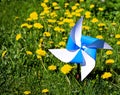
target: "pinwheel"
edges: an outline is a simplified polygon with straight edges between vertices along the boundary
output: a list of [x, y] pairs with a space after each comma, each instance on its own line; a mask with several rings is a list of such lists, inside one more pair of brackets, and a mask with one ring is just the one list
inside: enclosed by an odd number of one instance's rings
[[95, 38], [89, 37], [91, 36], [86, 36], [82, 35], [82, 24], [83, 18], [82, 16], [80, 20], [78, 20], [78, 21], [72, 29], [70, 33], [70, 35], [68, 39], [67, 45], [65, 49], [49, 49], [50, 52], [56, 57], [63, 62], [68, 63], [75, 63], [79, 65], [81, 65], [81, 81], [93, 70], [95, 66], [96, 54], [96, 50], [99, 48], [108, 49], [112, 49], [112, 47], [108, 44], [102, 40]]

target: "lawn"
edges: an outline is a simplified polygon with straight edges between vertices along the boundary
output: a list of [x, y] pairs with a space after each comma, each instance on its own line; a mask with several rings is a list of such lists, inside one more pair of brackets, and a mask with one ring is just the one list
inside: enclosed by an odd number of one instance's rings
[[[120, 22], [120, 4], [119, 0], [59, 0], [0, 0], [0, 61], [0, 95], [119, 95], [120, 91]], [[95, 67], [89, 75], [81, 82], [80, 79], [76, 79], [77, 68], [77, 64], [64, 63], [58, 59], [47, 50], [50, 49], [56, 49], [65, 48], [71, 29], [82, 16], [84, 16], [83, 24], [82, 29], [82, 34], [88, 36], [104, 40], [106, 42], [113, 48], [112, 50], [100, 49], [97, 50], [96, 61]], [[69, 67], [64, 67], [67, 65]]]

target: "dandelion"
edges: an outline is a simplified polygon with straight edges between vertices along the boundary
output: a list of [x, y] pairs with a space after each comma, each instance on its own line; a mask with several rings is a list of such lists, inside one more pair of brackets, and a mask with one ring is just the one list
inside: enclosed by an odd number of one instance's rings
[[32, 17], [31, 19], [30, 17], [25, 20], [27, 21], [32, 21]]
[[84, 0], [79, 0], [80, 2], [84, 2]]
[[58, 5], [57, 2], [53, 2], [52, 4], [54, 7]]
[[68, 24], [70, 25], [68, 26], [72, 27], [76, 24], [73, 22], [72, 22]]
[[24, 94], [26, 95], [28, 95], [32, 92], [30, 91], [24, 91]]
[[103, 29], [104, 28], [99, 28], [98, 30], [102, 31]]
[[37, 55], [41, 56], [45, 56], [46, 55], [46, 51], [41, 49], [37, 49], [36, 52]]
[[77, 6], [72, 6], [72, 10], [76, 10], [77, 8]]
[[66, 8], [69, 4], [70, 3], [65, 3], [64, 7]]
[[34, 23], [34, 27], [40, 29], [44, 27], [39, 23]]
[[41, 5], [43, 8], [47, 7], [46, 3], [41, 3]]
[[60, 42], [59, 43], [60, 46], [65, 46], [67, 44], [63, 41], [62, 41]]
[[53, 41], [49, 41], [50, 45], [51, 44], [55, 43]]
[[16, 37], [17, 42], [22, 36], [20, 35], [22, 34], [17, 34]]
[[7, 51], [6, 50], [2, 52], [2, 59], [4, 57]]
[[30, 51], [26, 51], [27, 56], [28, 55], [32, 55], [33, 53]]
[[89, 26], [82, 26], [82, 29], [87, 30], [91, 29], [90, 28]]
[[67, 64], [66, 64], [61, 68], [61, 72], [64, 74], [68, 74], [73, 68], [73, 67]]
[[21, 28], [25, 27], [29, 29], [32, 28], [32, 25], [31, 25], [27, 23], [23, 23], [21, 26]]
[[30, 18], [33, 20], [37, 20], [38, 19], [38, 15], [37, 12], [33, 12], [30, 14]]
[[50, 91], [48, 89], [44, 89], [43, 88], [42, 93], [48, 93]]
[[115, 61], [112, 59], [108, 59], [108, 61], [107, 59], [105, 63], [108, 64], [113, 64]]
[[98, 8], [99, 11], [103, 11], [104, 9], [105, 8], [100, 8], [102, 7]]
[[114, 53], [110, 50], [107, 50], [106, 53], [106, 55], [110, 55]]
[[96, 38], [101, 39], [103, 39], [103, 36], [101, 35], [97, 35]]
[[43, 35], [47, 37], [50, 37], [51, 36], [50, 32], [44, 32]]
[[98, 19], [96, 18], [94, 18], [90, 21], [93, 23], [99, 22], [98, 21]]
[[48, 22], [51, 23], [55, 23], [57, 21], [53, 19], [48, 19]]
[[88, 18], [92, 17], [91, 16], [91, 12], [90, 11], [86, 11], [85, 13], [85, 17]]
[[91, 9], [95, 7], [94, 6], [96, 5], [92, 4], [90, 6]]
[[118, 42], [115, 44], [120, 45], [120, 41], [116, 41]]
[[120, 34], [116, 34], [115, 37], [116, 38], [120, 38]]
[[115, 26], [117, 24], [114, 22], [110, 24], [113, 24], [111, 25]]
[[45, 3], [49, 2], [49, 0], [44, 0]]
[[103, 79], [107, 79], [113, 76], [112, 75], [110, 72], [105, 72], [105, 73], [101, 75], [102, 80]]
[[48, 66], [48, 69], [52, 71], [56, 70], [58, 68], [54, 65], [50, 65], [52, 66]]
[[99, 23], [98, 26], [101, 27], [105, 26], [105, 24], [103, 23]]

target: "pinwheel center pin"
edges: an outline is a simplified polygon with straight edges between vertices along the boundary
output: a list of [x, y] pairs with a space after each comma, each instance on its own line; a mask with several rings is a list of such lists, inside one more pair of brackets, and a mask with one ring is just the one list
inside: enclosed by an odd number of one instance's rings
[[87, 49], [88, 48], [84, 45], [80, 48], [83, 50]]

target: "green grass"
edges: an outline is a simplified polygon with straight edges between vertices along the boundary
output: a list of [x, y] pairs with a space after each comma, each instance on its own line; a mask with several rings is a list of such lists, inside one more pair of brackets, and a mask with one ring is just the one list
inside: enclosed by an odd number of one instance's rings
[[[90, 0], [90, 1], [86, 0], [86, 1], [80, 3], [76, 0], [53, 0], [57, 2], [60, 9], [54, 9], [53, 4], [52, 6], [53, 1], [51, 0], [46, 4], [51, 8], [49, 13], [43, 16], [39, 16], [43, 11], [43, 7], [41, 6], [42, 0], [28, 0], [30, 1], [22, 0], [1, 0], [0, 3], [0, 52], [1, 56], [0, 61], [0, 95], [24, 95], [24, 91], [31, 91], [31, 95], [71, 95], [119, 95], [120, 91], [120, 59], [120, 45], [115, 44], [120, 40], [120, 38], [115, 38], [116, 34], [120, 34], [120, 19], [119, 4], [120, 6], [119, 0], [102, 2], [100, 0], [94, 1]], [[74, 23], [83, 15], [85, 15], [86, 10], [91, 12], [91, 18], [87, 18], [84, 16], [83, 26], [88, 26], [91, 28], [87, 30], [83, 29], [82, 34], [94, 37], [98, 35], [102, 35], [104, 40], [112, 46], [113, 50], [113, 55], [106, 55], [106, 50], [97, 50], [97, 54], [96, 65], [93, 71], [82, 81], [77, 81], [75, 78], [76, 69], [73, 69], [68, 75], [64, 75], [60, 70], [65, 63], [61, 62], [50, 53], [47, 49], [54, 48], [59, 48], [64, 47], [58, 44], [62, 41], [67, 42], [62, 37], [68, 37], [70, 32], [71, 28], [68, 23], [63, 23], [65, 24], [59, 26], [57, 22], [53, 23], [49, 23], [47, 19], [53, 19], [60, 22], [60, 18], [63, 17], [63, 20], [68, 17], [64, 14], [66, 10], [74, 11], [70, 8], [78, 2], [80, 5], [76, 8], [83, 8], [84, 10], [80, 12], [81, 16], [72, 16], [71, 19], [73, 19]], [[37, 29], [33, 27], [30, 29], [25, 28], [21, 28], [21, 25], [26, 22], [33, 25], [36, 21], [43, 25], [43, 29]], [[47, 54], [40, 59], [37, 58], [36, 50], [39, 49], [40, 39], [44, 39], [42, 43], [41, 48], [46, 51]], [[25, 21], [33, 11], [38, 12], [38, 20], [34, 21]], [[101, 76], [104, 72], [111, 72], [113, 76], [108, 79], [102, 79]], [[48, 70], [48, 66], [53, 65], [57, 66], [57, 71], [52, 71]], [[112, 59], [116, 62], [110, 65], [106, 65], [105, 62], [108, 59]], [[63, 32], [58, 32], [53, 29], [58, 26], [66, 30]], [[98, 25], [100, 23], [105, 23], [106, 26], [102, 28], [102, 31], [100, 31]], [[44, 36], [43, 33], [47, 31], [51, 33], [51, 36], [49, 37]], [[20, 33], [23, 37], [16, 41], [16, 35]], [[92, 23], [91, 20], [96, 17], [99, 21], [96, 23]], [[50, 16], [51, 12], [56, 12], [57, 16], [56, 17]], [[42, 90], [46, 88], [50, 91], [47, 93], [42, 93]], [[102, 6], [105, 9], [102, 12], [97, 9]], [[32, 52], [32, 55], [27, 55], [26, 52], [28, 50]], [[69, 4], [67, 8], [64, 8], [64, 5], [67, 1]], [[92, 4], [96, 6], [92, 9], [88, 8]], [[3, 51], [7, 51], [3, 57], [2, 58]], [[114, 21], [117, 25], [111, 25]], [[53, 44], [50, 44], [49, 41], [53, 41]], [[75, 64], [69, 64], [73, 66]]]

